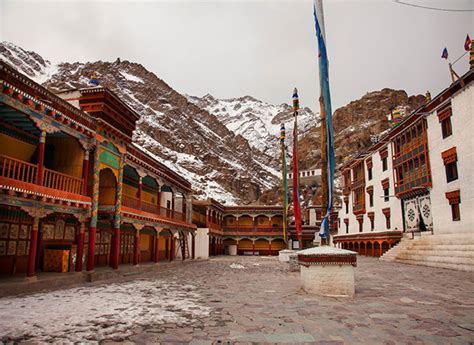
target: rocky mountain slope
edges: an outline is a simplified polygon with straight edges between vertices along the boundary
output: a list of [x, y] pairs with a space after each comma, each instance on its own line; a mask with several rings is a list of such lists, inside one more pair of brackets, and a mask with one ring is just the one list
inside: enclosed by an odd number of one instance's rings
[[[228, 99], [217, 99], [208, 94], [201, 98], [188, 95], [188, 99], [199, 107], [206, 110], [210, 113], [215, 115], [227, 128], [235, 133], [240, 135], [247, 139], [251, 146], [272, 157], [277, 161], [280, 159], [280, 153], [279, 139], [281, 123], [285, 123], [287, 142], [292, 142], [293, 134], [294, 119], [292, 107], [285, 103], [278, 105], [269, 104], [256, 99], [250, 96]], [[299, 110], [298, 118], [298, 132], [300, 136], [305, 134], [310, 128], [316, 126], [319, 122], [319, 114], [314, 114], [310, 108], [306, 107]]]
[[280, 176], [276, 169], [276, 162], [273, 158], [250, 146], [247, 140], [239, 134], [235, 134], [219, 121], [216, 116], [188, 101], [186, 97], [178, 93], [162, 80], [139, 64], [118, 59], [114, 62], [62, 63], [53, 65], [36, 53], [26, 51], [12, 44], [3, 42], [0, 46], [1, 58], [54, 92], [67, 89], [87, 87], [88, 79], [94, 72], [98, 75], [101, 85], [109, 88], [141, 115], [133, 140], [164, 160], [166, 164], [192, 182], [196, 195], [202, 198], [211, 197], [229, 204], [255, 202], [263, 191], [276, 185]]

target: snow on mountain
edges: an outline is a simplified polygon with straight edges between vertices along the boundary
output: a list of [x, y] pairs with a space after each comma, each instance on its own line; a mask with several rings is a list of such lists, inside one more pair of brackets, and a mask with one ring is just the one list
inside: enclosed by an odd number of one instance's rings
[[[251, 146], [272, 157], [274, 157], [278, 160], [280, 151], [279, 140], [281, 123], [285, 124], [287, 140], [288, 145], [292, 142], [293, 134], [294, 120], [292, 107], [288, 104], [274, 105], [258, 100], [250, 96], [244, 96], [239, 98], [223, 99], [216, 99], [212, 95], [208, 94], [200, 98], [187, 95], [187, 99], [199, 107], [206, 110], [217, 117], [227, 128], [235, 133], [243, 136], [248, 141]], [[300, 136], [307, 132], [309, 128], [317, 126], [319, 122], [319, 114], [314, 114], [310, 108], [306, 107], [299, 111], [298, 120], [298, 135]]]

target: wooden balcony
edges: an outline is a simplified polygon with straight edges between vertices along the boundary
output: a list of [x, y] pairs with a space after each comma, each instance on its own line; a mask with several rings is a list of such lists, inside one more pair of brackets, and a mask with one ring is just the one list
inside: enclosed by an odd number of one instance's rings
[[[0, 154], [0, 177], [22, 182], [28, 184], [36, 184], [38, 171], [38, 166], [15, 158]], [[81, 195], [82, 191], [83, 180], [55, 171], [45, 168], [44, 171], [43, 182], [42, 186], [48, 188], [74, 194]], [[26, 184], [25, 189], [27, 189]]]
[[64, 191], [69, 192], [76, 194], [81, 194], [82, 192], [83, 180], [78, 178], [73, 177], [68, 175], [45, 168], [44, 171], [44, 175], [43, 186], [50, 188]]
[[184, 222], [186, 222], [186, 214], [173, 210], [162, 207], [156, 204], [150, 203], [142, 200], [142, 201], [134, 197], [123, 194], [122, 197], [122, 205], [136, 210], [139, 210], [156, 215], [163, 218]]
[[362, 178], [355, 180], [351, 185], [351, 190], [354, 190], [358, 188], [366, 186], [365, 185], [365, 179], [363, 178]]
[[283, 227], [256, 226], [248, 225], [233, 225], [231, 226], [223, 226], [224, 234], [235, 235], [279, 235], [283, 233]]
[[359, 203], [361, 204], [354, 204], [353, 207], [353, 213], [354, 215], [363, 214], [366, 212], [365, 204], [363, 203]]

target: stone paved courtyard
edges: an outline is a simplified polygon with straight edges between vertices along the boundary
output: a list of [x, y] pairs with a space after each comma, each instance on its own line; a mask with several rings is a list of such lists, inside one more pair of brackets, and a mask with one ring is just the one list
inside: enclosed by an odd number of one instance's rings
[[0, 335], [4, 341], [56, 342], [95, 341], [107, 342], [126, 341], [141, 343], [187, 343], [198, 344], [247, 343], [252, 342], [263, 343], [370, 344], [467, 344], [474, 342], [474, 274], [441, 269], [382, 262], [374, 258], [359, 257], [356, 272], [356, 297], [352, 299], [342, 298], [324, 298], [306, 295], [299, 288], [299, 273], [288, 272], [285, 264], [279, 263], [276, 258], [258, 257], [219, 257], [210, 260], [184, 264], [177, 262], [154, 271], [153, 276], [143, 276], [107, 283], [96, 283], [65, 290], [59, 290], [22, 297], [0, 298]]

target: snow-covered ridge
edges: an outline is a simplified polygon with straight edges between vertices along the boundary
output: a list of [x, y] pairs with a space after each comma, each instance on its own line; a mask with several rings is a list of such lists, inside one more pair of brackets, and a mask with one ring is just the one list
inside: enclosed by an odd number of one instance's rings
[[[210, 113], [215, 115], [228, 129], [248, 140], [249, 144], [253, 147], [273, 157], [279, 157], [279, 139], [281, 123], [285, 124], [288, 143], [292, 142], [294, 121], [292, 107], [287, 104], [274, 105], [256, 99], [251, 96], [245, 96], [237, 98], [223, 99], [216, 99], [211, 94], [207, 94], [201, 98], [187, 95], [187, 99], [192, 103], [206, 110]], [[319, 115], [314, 113], [308, 108], [304, 108], [300, 110], [298, 118], [298, 135], [305, 133], [311, 127], [315, 126], [319, 121]]]

